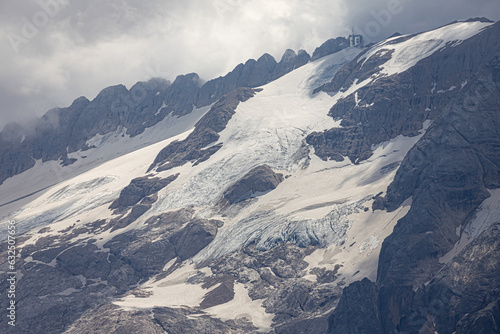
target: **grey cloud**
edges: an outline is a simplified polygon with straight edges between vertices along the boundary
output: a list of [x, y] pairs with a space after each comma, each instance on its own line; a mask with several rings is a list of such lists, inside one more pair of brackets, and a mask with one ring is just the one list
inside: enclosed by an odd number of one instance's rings
[[[393, 6], [395, 0], [271, 0], [184, 0], [154, 0], [150, 1], [132, 0], [88, 1], [58, 0], [58, 11], [28, 42], [19, 46], [19, 54], [14, 52], [8, 39], [9, 33], [21, 34], [22, 18], [30, 20], [42, 9], [37, 1], [4, 1], [0, 1], [0, 100], [0, 127], [9, 121], [39, 115], [52, 107], [69, 105], [75, 98], [84, 95], [91, 99], [106, 86], [122, 83], [130, 87], [137, 81], [159, 76], [172, 80], [178, 74], [196, 72], [206, 80], [230, 71], [239, 63], [267, 52], [279, 59], [286, 48], [305, 49], [309, 52], [328, 38], [348, 35], [351, 26], [356, 26], [365, 35], [367, 24], [376, 22], [379, 31], [370, 38], [375, 42], [397, 31], [404, 33], [429, 29], [460, 19], [476, 16], [486, 16], [494, 20], [500, 19], [500, 3], [496, 0], [401, 0], [399, 11], [388, 19], [377, 16]], [[46, 3], [55, 0], [37, 0]]]

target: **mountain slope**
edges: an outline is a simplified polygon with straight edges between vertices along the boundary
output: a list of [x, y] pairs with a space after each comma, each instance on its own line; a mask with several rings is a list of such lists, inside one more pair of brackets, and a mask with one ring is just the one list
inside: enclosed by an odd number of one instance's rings
[[[326, 56], [306, 64], [288, 52], [290, 72], [276, 79], [280, 67], [267, 56], [244, 65], [253, 69], [255, 77], [227, 88], [222, 79], [206, 86], [222, 94], [204, 107], [177, 119], [180, 125], [164, 140], [122, 155], [50, 187], [14, 211], [4, 207], [7, 217], [18, 222], [20, 257], [18, 261], [18, 332], [29, 329], [32, 333], [133, 332], [139, 329], [148, 333], [220, 333], [249, 332], [300, 333], [495, 332], [498, 316], [498, 236], [500, 168], [499, 96], [500, 25], [482, 20], [456, 22], [426, 33], [394, 37], [366, 49], [340, 47], [342, 41], [332, 40], [314, 54]], [[6, 181], [1, 187], [19, 187], [22, 174]], [[118, 135], [111, 136], [118, 147], [127, 141]], [[8, 328], [5, 319], [0, 319], [0, 328]], [[227, 78], [245, 70], [236, 68]], [[99, 135], [87, 144], [103, 140]]]

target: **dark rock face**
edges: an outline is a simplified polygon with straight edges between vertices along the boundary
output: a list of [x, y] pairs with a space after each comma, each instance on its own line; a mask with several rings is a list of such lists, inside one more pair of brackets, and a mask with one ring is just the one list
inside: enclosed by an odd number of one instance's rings
[[196, 164], [206, 160], [220, 148], [220, 145], [207, 148], [208, 145], [216, 142], [219, 138], [219, 133], [224, 129], [234, 113], [236, 108], [240, 102], [243, 102], [253, 97], [258, 90], [247, 88], [239, 88], [224, 96], [215, 104], [212, 107], [208, 113], [202, 117], [195, 127], [194, 131], [183, 141], [175, 141], [160, 151], [153, 164], [149, 167], [149, 171], [158, 166], [158, 171], [168, 170], [175, 167], [184, 165], [187, 161], [192, 161]]
[[131, 311], [127, 312], [120, 309], [119, 307], [111, 305], [104, 305], [106, 306], [96, 307], [77, 320], [65, 333], [70, 334], [89, 334], [93, 333], [97, 334], [116, 333], [126, 334], [127, 333], [137, 333], [164, 334], [165, 332], [159, 323], [151, 321], [151, 316], [149, 311]]
[[400, 326], [403, 330], [410, 332], [417, 332], [423, 328], [433, 328], [440, 333], [496, 333], [500, 328], [498, 320], [500, 316], [500, 311], [498, 307], [500, 302], [500, 221], [492, 226], [464, 249], [464, 251], [444, 266], [438, 274], [431, 280], [429, 284], [416, 292], [411, 307], [402, 319]]
[[278, 78], [292, 71], [293, 70], [302, 66], [309, 62], [310, 58], [309, 54], [303, 50], [299, 50], [298, 53], [288, 48], [283, 55], [280, 62], [275, 66], [272, 77], [274, 78]]
[[119, 215], [118, 217], [111, 219], [106, 228], [111, 228], [111, 232], [121, 228], [125, 228], [132, 223], [149, 210], [158, 198], [157, 194], [159, 190], [163, 189], [176, 179], [179, 174], [175, 174], [162, 179], [158, 178], [140, 177], [132, 180], [130, 184], [121, 191], [119, 198], [112, 203], [109, 208], [114, 210], [114, 215]]
[[256, 332], [257, 328], [254, 327], [249, 323], [245, 321], [232, 321], [224, 322], [218, 319], [214, 319], [205, 315], [199, 316], [194, 319], [191, 315], [193, 310], [174, 309], [162, 308], [154, 310], [154, 319], [164, 328], [165, 332], [174, 334], [195, 333], [220, 333], [224, 334], [237, 333], [249, 333]]
[[202, 81], [196, 73], [190, 73], [190, 74], [178, 76], [172, 84], [172, 87], [167, 92], [163, 100], [169, 102], [165, 111], [168, 113], [173, 112], [174, 115], [179, 115], [181, 116], [190, 113], [192, 110], [192, 106], [196, 104], [197, 94], [202, 85]]
[[353, 283], [343, 290], [342, 296], [337, 307], [328, 320], [329, 324], [328, 333], [339, 333], [362, 334], [367, 333], [380, 334], [384, 333], [382, 326], [378, 309], [379, 302], [378, 295], [378, 288], [374, 283], [365, 278], [361, 281]]
[[198, 220], [189, 223], [183, 230], [173, 235], [170, 241], [174, 246], [177, 256], [183, 261], [192, 257], [209, 244], [215, 238], [220, 222], [211, 220], [207, 221], [202, 220]]
[[[500, 138], [496, 129], [500, 124], [500, 116], [496, 110], [482, 107], [472, 113], [466, 110], [461, 105], [453, 105], [448, 111], [426, 134], [409, 153], [403, 162], [393, 182], [388, 189], [386, 200], [386, 207], [391, 210], [398, 206], [401, 201], [412, 195], [413, 200], [412, 209], [397, 225], [393, 234], [383, 244], [379, 272], [379, 281], [384, 282], [390, 276], [405, 277], [405, 283], [415, 282], [417, 286], [430, 279], [430, 275], [435, 270], [431, 264], [451, 249], [454, 243], [459, 240], [454, 230], [465, 223], [467, 219], [489, 195], [486, 188], [498, 188], [499, 177], [500, 155], [498, 150]], [[431, 271], [424, 275], [421, 268], [417, 269], [420, 274], [410, 271], [408, 266], [413, 267], [420, 261]], [[491, 100], [499, 101], [498, 96]], [[401, 251], [402, 246], [406, 251]]]
[[[78, 121], [78, 115], [91, 103], [87, 99], [82, 97], [74, 101], [70, 107], [66, 108], [64, 114], [65, 118], [61, 118], [59, 114], [62, 113], [58, 109], [54, 109], [46, 113], [39, 121], [34, 131], [36, 133], [28, 137], [22, 142], [22, 135], [23, 131], [21, 127], [14, 124], [6, 126], [5, 130], [0, 133], [0, 184], [9, 177], [20, 173], [33, 167], [35, 163], [33, 159], [51, 160], [55, 160], [61, 157], [66, 150], [67, 145], [72, 143], [75, 139], [70, 140], [71, 134], [58, 134], [54, 137], [55, 127], [59, 124], [69, 123]], [[57, 136], [63, 136], [58, 143]], [[62, 149], [64, 145], [64, 151]]]
[[275, 173], [268, 165], [262, 165], [253, 169], [242, 178], [225, 191], [223, 195], [224, 200], [231, 204], [237, 203], [254, 196], [259, 193], [264, 193], [274, 189], [283, 181], [283, 175]]
[[203, 309], [222, 304], [226, 303], [233, 300], [235, 294], [234, 291], [234, 278], [230, 277], [224, 280], [218, 287], [206, 294], [203, 300], [200, 304], [200, 307]]
[[323, 318], [316, 318], [312, 319], [307, 319], [289, 323], [284, 325], [278, 326], [273, 330], [277, 334], [289, 334], [293, 333], [302, 334], [308, 334], [327, 333], [328, 327], [328, 323], [327, 319]]
[[[463, 224], [466, 220], [489, 195], [486, 189], [494, 189], [500, 187], [500, 137], [497, 130], [500, 125], [499, 105], [500, 95], [496, 83], [481, 80], [470, 84], [464, 99], [450, 106], [442, 117], [433, 125], [422, 139], [408, 154], [397, 173], [393, 183], [389, 186], [386, 198], [386, 207], [391, 210], [398, 206], [401, 201], [412, 195], [413, 199], [412, 208], [406, 217], [396, 226], [394, 234], [386, 240], [387, 245], [382, 248], [381, 260], [393, 258], [399, 247], [415, 247], [413, 252], [410, 248], [404, 252], [417, 257], [412, 260], [432, 261], [449, 251], [458, 238], [455, 233], [455, 229]], [[467, 97], [482, 88], [487, 88], [490, 93], [476, 99], [476, 103], [472, 111], [465, 105]], [[382, 261], [379, 270], [379, 279], [382, 283], [394, 268], [392, 261]], [[421, 243], [434, 245], [423, 253]], [[407, 268], [401, 267], [398, 271], [407, 275], [411, 275]], [[407, 263], [408, 261], [397, 260], [393, 263]], [[425, 281], [430, 278], [426, 276], [421, 279]], [[409, 243], [408, 238], [416, 238]]]
[[[218, 227], [222, 226], [222, 222], [211, 220], [192, 220], [192, 212], [186, 210], [182, 210], [177, 212], [162, 214], [159, 216], [149, 218], [146, 222], [148, 226], [155, 229], [155, 232], [141, 231], [143, 232], [133, 231], [118, 235], [104, 246], [110, 249], [110, 252], [123, 259], [130, 264], [132, 268], [141, 274], [148, 277], [161, 271], [168, 262], [174, 258], [185, 259], [195, 255], [214, 239], [217, 233]], [[152, 243], [151, 240], [157, 240]]]
[[311, 59], [313, 61], [323, 57], [337, 52], [345, 48], [349, 47], [349, 42], [346, 38], [342, 37], [339, 37], [335, 39], [330, 39], [321, 45], [320, 47], [316, 48]]
[[500, 300], [489, 304], [488, 306], [470, 315], [467, 315], [462, 318], [458, 324], [456, 332], [457, 334], [476, 333], [498, 333], [500, 330]]
[[343, 128], [335, 128], [322, 132], [315, 132], [306, 137], [306, 142], [315, 148], [315, 154], [325, 161], [329, 159], [337, 161], [343, 161], [345, 156], [347, 156], [353, 164], [368, 158], [372, 155], [371, 147], [369, 141], [365, 136], [361, 127], [345, 127]]
[[277, 64], [274, 58], [270, 55], [266, 53], [260, 57], [257, 61], [251, 60], [246, 62], [242, 72], [242, 76], [246, 79], [246, 86], [251, 87], [256, 87], [260, 85], [267, 83], [273, 80], [272, 74]]
[[[132, 223], [138, 218], [148, 211], [156, 200], [156, 197], [150, 196], [152, 197], [147, 197], [143, 199], [140, 203], [133, 206], [128, 214], [123, 215], [123, 214], [118, 217], [111, 220], [107, 226], [109, 228], [111, 228], [111, 232], [121, 228], [125, 228]], [[114, 212], [117, 213], [120, 211], [120, 207]]]
[[110, 209], [124, 209], [127, 207], [133, 206], [138, 203], [144, 198], [148, 196], [152, 195], [156, 193], [160, 190], [164, 188], [178, 177], [178, 174], [175, 174], [163, 179], [159, 178], [153, 178], [143, 177], [137, 178], [132, 180], [129, 185], [122, 190], [118, 199], [111, 204]]

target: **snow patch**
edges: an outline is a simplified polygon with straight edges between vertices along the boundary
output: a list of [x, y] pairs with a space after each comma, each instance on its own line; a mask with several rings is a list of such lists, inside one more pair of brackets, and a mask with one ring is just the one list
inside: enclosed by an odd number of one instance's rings
[[138, 297], [132, 294], [113, 302], [116, 305], [127, 311], [150, 309], [157, 307], [166, 307], [179, 308], [184, 306], [193, 307], [199, 306], [206, 294], [218, 286], [214, 286], [209, 289], [203, 289], [200, 284], [193, 284], [185, 283], [188, 278], [199, 273], [192, 264], [186, 264], [181, 267], [165, 278], [157, 281], [153, 278], [140, 286], [140, 290], [145, 292], [149, 295], [145, 297]]
[[249, 297], [248, 292], [244, 285], [240, 283], [235, 283], [234, 288], [234, 292], [235, 294], [234, 299], [224, 304], [218, 305], [205, 309], [204, 311], [209, 314], [224, 321], [244, 318], [252, 322], [254, 326], [258, 328], [260, 332], [266, 332], [271, 329], [272, 319], [274, 318], [274, 314], [266, 313], [265, 309], [262, 305], [262, 300], [253, 300]]
[[359, 253], [361, 254], [366, 251], [365, 250], [369, 249], [370, 250], [374, 250], [379, 246], [380, 242], [376, 236], [370, 236], [370, 238], [364, 242], [359, 246]]
[[158, 114], [160, 114], [161, 110], [166, 107], [166, 105], [164, 101], [163, 101], [162, 105], [157, 111], [155, 114], [156, 117]]

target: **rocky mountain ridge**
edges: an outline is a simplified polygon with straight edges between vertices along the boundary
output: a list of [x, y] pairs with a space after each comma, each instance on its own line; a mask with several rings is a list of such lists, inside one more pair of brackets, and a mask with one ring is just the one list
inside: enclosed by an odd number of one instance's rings
[[[171, 114], [178, 117], [191, 113], [193, 109], [210, 105], [226, 94], [239, 87], [258, 87], [272, 81], [309, 62], [311, 58], [305, 50], [294, 51], [287, 49], [278, 63], [270, 54], [265, 54], [256, 60], [252, 59], [240, 64], [225, 76], [204, 82], [196, 73], [180, 75], [172, 82], [159, 78], [154, 78], [146, 82], [138, 82], [129, 89], [122, 85], [113, 86], [103, 89], [92, 102], [84, 97], [77, 98], [68, 108], [56, 108], [49, 111], [38, 120], [33, 129], [25, 130], [18, 123], [7, 124], [0, 134], [0, 184], [10, 177], [23, 172], [33, 167], [37, 160], [46, 161], [60, 161], [63, 166], [74, 163], [77, 158], [69, 158], [68, 153], [87, 150], [91, 148], [86, 142], [97, 135], [103, 136], [122, 128], [126, 129], [125, 135], [136, 137]], [[348, 46], [344, 38], [330, 39], [314, 51], [313, 60], [338, 51]]]

